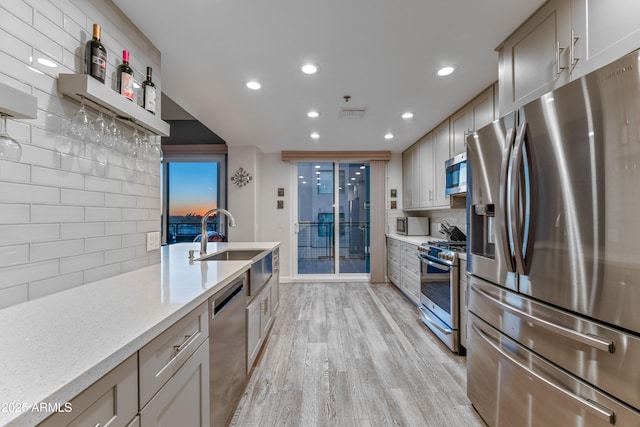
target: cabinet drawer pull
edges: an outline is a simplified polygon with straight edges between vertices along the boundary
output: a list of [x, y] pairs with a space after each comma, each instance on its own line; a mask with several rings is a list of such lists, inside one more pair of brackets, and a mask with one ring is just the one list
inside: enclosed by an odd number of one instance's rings
[[174, 357], [183, 350], [186, 346], [191, 340], [191, 339], [195, 334], [196, 333], [193, 334], [184, 336], [185, 339], [184, 339], [183, 343], [178, 346], [173, 345], [174, 353]]

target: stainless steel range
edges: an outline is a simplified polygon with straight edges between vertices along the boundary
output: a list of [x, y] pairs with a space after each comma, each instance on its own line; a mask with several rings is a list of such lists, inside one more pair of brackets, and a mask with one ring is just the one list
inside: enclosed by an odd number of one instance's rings
[[459, 270], [458, 253], [466, 250], [466, 242], [449, 242], [438, 241], [426, 243], [419, 247], [421, 293], [420, 318], [428, 326], [441, 341], [454, 352], [458, 352], [460, 348], [459, 342]]

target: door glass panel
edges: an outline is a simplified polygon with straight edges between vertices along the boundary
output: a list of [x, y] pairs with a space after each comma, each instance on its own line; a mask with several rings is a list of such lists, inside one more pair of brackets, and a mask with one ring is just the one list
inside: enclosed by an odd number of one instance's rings
[[[219, 206], [218, 184], [219, 180], [219, 164], [215, 162], [173, 162], [167, 164], [168, 186], [168, 207], [167, 244], [179, 242], [190, 242], [200, 238], [202, 216], [209, 210]], [[209, 236], [209, 240], [224, 239], [217, 216], [213, 219], [208, 220], [207, 229]]]
[[335, 225], [333, 205], [334, 201], [334, 177], [335, 173], [334, 164], [330, 162], [298, 162], [298, 274], [335, 274], [334, 254]]
[[341, 163], [339, 167], [338, 203], [340, 215], [339, 237], [339, 273], [370, 273], [369, 259], [370, 207], [369, 175], [369, 165], [361, 163]]

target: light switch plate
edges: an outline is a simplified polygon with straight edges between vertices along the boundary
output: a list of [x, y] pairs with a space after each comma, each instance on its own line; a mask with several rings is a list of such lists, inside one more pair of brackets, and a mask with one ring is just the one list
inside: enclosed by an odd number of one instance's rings
[[156, 250], [160, 248], [160, 232], [148, 232], [147, 235], [147, 251], [151, 251]]

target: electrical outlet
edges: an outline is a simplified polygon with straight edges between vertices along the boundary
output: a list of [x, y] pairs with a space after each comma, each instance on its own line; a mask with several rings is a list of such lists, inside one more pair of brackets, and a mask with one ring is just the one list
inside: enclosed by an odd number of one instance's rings
[[160, 232], [148, 232], [147, 235], [147, 251], [151, 251], [156, 250], [160, 248]]

